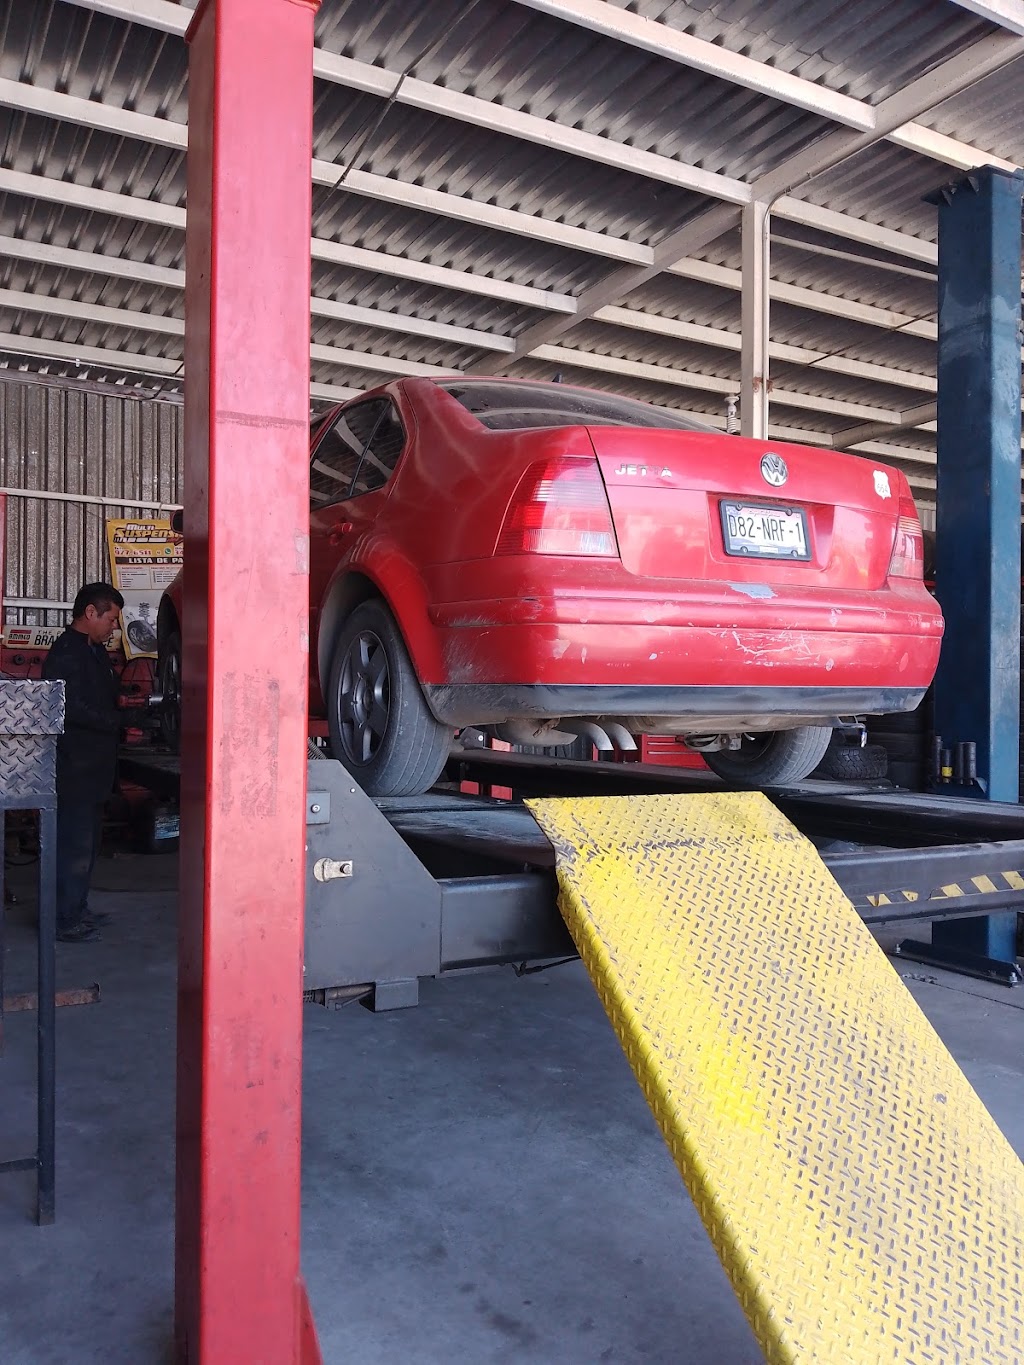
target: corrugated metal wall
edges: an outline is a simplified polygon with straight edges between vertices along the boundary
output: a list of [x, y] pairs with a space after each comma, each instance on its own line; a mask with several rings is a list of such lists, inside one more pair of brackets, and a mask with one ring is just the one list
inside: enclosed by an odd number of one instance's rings
[[8, 623], [60, 625], [67, 619], [63, 606], [49, 611], [15, 605], [10, 599], [30, 599], [61, 604], [70, 602], [81, 583], [110, 578], [105, 539], [105, 519], [140, 514], [131, 502], [180, 503], [184, 410], [175, 404], [120, 397], [77, 388], [0, 380], [0, 487], [129, 500], [127, 506], [7, 497], [6, 569], [4, 618]]

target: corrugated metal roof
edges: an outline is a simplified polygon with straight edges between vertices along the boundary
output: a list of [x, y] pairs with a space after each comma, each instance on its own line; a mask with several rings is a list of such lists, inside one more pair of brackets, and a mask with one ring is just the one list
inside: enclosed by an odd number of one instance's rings
[[754, 6], [746, 0], [669, 0], [637, 0], [636, 4], [613, 0], [615, 4], [752, 57], [867, 102], [875, 103], [992, 30], [987, 23], [962, 9], [933, 0], [859, 0], [855, 3], [836, 5], [833, 0], [762, 0]]
[[926, 202], [926, 196], [959, 178], [960, 174], [936, 161], [921, 157], [900, 147], [888, 143], [873, 147], [849, 159], [834, 170], [822, 174], [802, 187], [801, 197], [813, 203], [931, 241], [936, 239], [936, 216], [934, 206]]
[[[411, 366], [472, 367], [496, 349], [443, 333], [446, 326], [512, 339], [553, 315], [536, 300], [502, 297], [502, 283], [578, 296], [619, 268], [616, 243], [629, 243], [635, 259], [716, 202], [670, 181], [686, 166], [749, 183], [797, 152], [810, 151], [836, 126], [828, 117], [512, 0], [441, 0], [415, 7], [402, 0], [324, 0], [315, 23], [323, 50], [371, 67], [393, 92], [400, 74], [481, 102], [458, 117], [383, 99], [319, 76], [315, 84], [314, 141], [318, 159], [386, 179], [390, 198], [380, 198], [379, 185], [313, 186], [313, 236], [377, 255], [339, 264], [313, 256], [313, 297], [389, 316], [335, 318], [313, 309], [314, 383], [358, 389]], [[181, 150], [83, 123], [88, 116], [53, 105], [54, 114], [0, 108], [0, 170], [49, 179], [54, 203], [32, 196], [39, 179], [0, 186], [0, 236], [80, 253], [57, 261], [0, 252], [0, 333], [0, 363], [95, 379], [138, 378], [151, 361], [155, 382], [176, 387], [181, 376], [182, 338], [158, 323], [182, 318], [183, 294], [176, 285], [99, 270], [88, 254], [180, 272], [183, 264], [184, 155]], [[934, 324], [934, 268], [916, 245], [877, 239], [871, 225], [933, 243], [936, 211], [923, 197], [959, 173], [941, 161], [883, 140], [796, 188], [796, 198], [846, 216], [840, 223], [773, 218], [773, 343], [807, 355], [774, 361], [776, 390], [800, 400], [776, 404], [779, 422], [823, 439], [851, 424], [843, 405], [899, 410], [922, 402], [934, 381], [934, 344], [919, 324]], [[949, 0], [765, 0], [613, 0], [608, 7], [652, 21], [871, 106], [998, 30]], [[690, 263], [624, 291], [618, 306], [690, 327], [682, 336], [605, 321], [581, 321], [556, 340], [571, 361], [510, 361], [515, 374], [564, 377], [722, 417], [722, 381], [738, 382], [740, 233], [731, 231], [697, 249]], [[181, 39], [146, 23], [146, 0], [134, 24], [89, 9], [89, 0], [0, 0], [0, 78], [89, 102], [88, 117], [102, 125], [105, 106], [183, 124], [187, 117], [187, 60]], [[1013, 162], [1024, 161], [1024, 57], [919, 116], [921, 125]], [[585, 155], [478, 124], [501, 118], [502, 109], [545, 120], [555, 139], [573, 128], [598, 138]], [[83, 204], [60, 203], [61, 184], [125, 197]], [[165, 225], [137, 221], [126, 197], [160, 206]], [[427, 210], [413, 206], [403, 184], [451, 196]], [[930, 453], [933, 435], [899, 431], [892, 444]], [[666, 159], [654, 165], [611, 165], [626, 147]], [[637, 376], [636, 366], [661, 367], [686, 377], [679, 383]], [[402, 261], [431, 266], [430, 278], [405, 278]], [[27, 308], [12, 292], [54, 301], [52, 308]], [[483, 221], [487, 206], [512, 213], [498, 225]], [[567, 229], [601, 236], [552, 241]]]
[[1004, 70], [975, 85], [967, 92], [942, 103], [922, 121], [928, 126], [946, 135], [966, 140], [990, 153], [997, 154], [1018, 164], [1024, 164], [1024, 121], [1021, 117], [1021, 92], [1024, 87], [1024, 58], [1008, 65]]

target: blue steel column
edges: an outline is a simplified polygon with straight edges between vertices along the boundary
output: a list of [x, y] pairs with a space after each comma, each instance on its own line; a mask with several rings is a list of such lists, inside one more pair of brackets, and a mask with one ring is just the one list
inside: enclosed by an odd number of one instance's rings
[[[1021, 456], [1021, 216], [1024, 175], [987, 168], [972, 173], [939, 198], [938, 414], [936, 589], [946, 619], [946, 633], [935, 688], [935, 724], [945, 746], [975, 740], [980, 790], [989, 800], [1017, 802], [1020, 674]], [[1009, 961], [1014, 960], [1015, 914], [940, 922], [933, 927], [933, 945]]]

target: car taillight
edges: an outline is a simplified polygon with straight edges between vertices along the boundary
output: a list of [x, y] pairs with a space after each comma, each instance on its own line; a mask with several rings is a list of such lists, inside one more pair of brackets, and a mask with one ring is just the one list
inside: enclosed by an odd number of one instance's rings
[[888, 576], [923, 579], [923, 561], [924, 557], [923, 536], [918, 514], [912, 498], [904, 497], [900, 499], [896, 533]]
[[523, 475], [507, 509], [495, 550], [495, 554], [518, 554], [529, 553], [570, 556], [615, 557], [617, 549], [608, 499], [597, 463], [593, 458], [567, 455], [548, 458], [532, 464]]

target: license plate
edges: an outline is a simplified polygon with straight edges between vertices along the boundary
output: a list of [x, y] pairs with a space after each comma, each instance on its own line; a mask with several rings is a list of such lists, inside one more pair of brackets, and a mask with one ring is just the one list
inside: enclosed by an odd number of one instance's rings
[[727, 554], [736, 556], [790, 560], [808, 560], [810, 556], [806, 518], [804, 510], [724, 501], [720, 505], [724, 546]]

